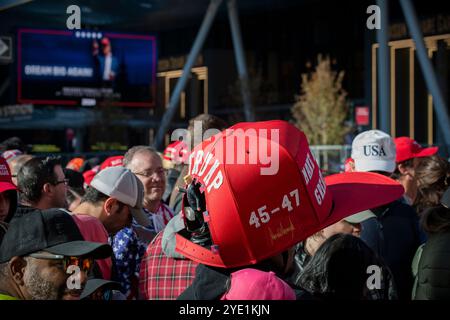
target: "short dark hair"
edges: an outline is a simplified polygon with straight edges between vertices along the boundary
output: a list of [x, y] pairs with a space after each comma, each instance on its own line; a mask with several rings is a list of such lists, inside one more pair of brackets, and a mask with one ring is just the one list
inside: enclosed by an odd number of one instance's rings
[[433, 207], [428, 208], [423, 211], [421, 215], [421, 223], [423, 230], [429, 234], [441, 233], [450, 232], [450, 209], [446, 208], [441, 205]]
[[20, 169], [17, 175], [18, 188], [21, 194], [21, 199], [27, 202], [34, 203], [41, 199], [43, 186], [47, 183], [56, 184], [57, 182], [57, 177], [54, 172], [54, 168], [59, 165], [61, 166], [61, 157], [50, 156], [45, 158], [33, 158], [27, 161]]
[[92, 187], [88, 187], [85, 193], [82, 197], [80, 203], [88, 203], [96, 205], [104, 201], [110, 197], [108, 196], [103, 193]]

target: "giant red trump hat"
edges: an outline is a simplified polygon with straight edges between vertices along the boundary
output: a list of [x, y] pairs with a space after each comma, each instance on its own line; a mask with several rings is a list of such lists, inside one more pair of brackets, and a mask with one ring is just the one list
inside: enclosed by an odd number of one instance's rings
[[240, 123], [212, 137], [195, 148], [190, 156], [190, 175], [202, 184], [206, 201], [206, 210], [203, 215], [208, 225], [213, 246], [207, 248], [196, 244], [178, 233], [176, 241], [176, 251], [197, 262], [213, 266], [230, 268], [254, 264], [284, 251], [324, 228], [352, 214], [388, 203], [401, 197], [404, 191], [402, 186], [390, 178], [374, 173], [359, 172], [343, 173], [323, 178], [320, 169], [311, 152], [305, 134], [286, 121], [276, 121]]

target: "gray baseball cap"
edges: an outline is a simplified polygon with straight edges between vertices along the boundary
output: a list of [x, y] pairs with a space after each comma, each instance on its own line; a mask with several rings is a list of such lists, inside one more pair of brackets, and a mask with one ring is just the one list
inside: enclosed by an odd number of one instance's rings
[[91, 182], [90, 186], [110, 197], [118, 200], [121, 202], [130, 206], [131, 212], [134, 218], [140, 225], [147, 226], [151, 223], [149, 217], [143, 212], [142, 205], [144, 194], [144, 187], [141, 181], [128, 169], [123, 167], [118, 166], [116, 167], [109, 167], [104, 169], [97, 174]]
[[349, 223], [351, 223], [355, 224], [360, 223], [370, 218], [376, 217], [376, 216], [373, 212], [369, 210], [366, 210], [350, 216], [349, 216], [343, 219]]

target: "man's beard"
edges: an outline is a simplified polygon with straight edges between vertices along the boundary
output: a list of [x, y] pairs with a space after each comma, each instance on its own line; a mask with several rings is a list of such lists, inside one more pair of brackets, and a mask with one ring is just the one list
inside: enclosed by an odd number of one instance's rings
[[34, 264], [27, 264], [30, 268], [29, 271], [24, 274], [24, 282], [28, 292], [30, 295], [32, 300], [57, 300], [61, 299], [64, 288], [59, 289], [51, 282], [41, 277], [37, 268]]

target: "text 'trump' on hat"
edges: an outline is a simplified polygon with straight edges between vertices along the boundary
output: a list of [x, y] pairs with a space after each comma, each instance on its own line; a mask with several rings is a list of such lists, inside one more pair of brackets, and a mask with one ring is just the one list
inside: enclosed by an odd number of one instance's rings
[[55, 254], [67, 256], [79, 256], [90, 255], [95, 259], [103, 259], [111, 256], [112, 252], [111, 246], [107, 244], [85, 241], [71, 215], [59, 209], [54, 209], [42, 210], [36, 209], [35, 211], [29, 212], [13, 218], [10, 223], [7, 231], [1, 243], [0, 250], [0, 263], [8, 262], [13, 256], [23, 256], [43, 250]]
[[144, 187], [141, 181], [127, 168], [119, 166], [108, 167], [96, 174], [90, 184], [90, 186], [110, 197], [130, 206], [131, 212], [133, 216], [140, 225], [147, 226], [150, 224], [150, 220], [145, 214], [142, 209], [142, 205], [144, 194]]
[[379, 130], [368, 130], [357, 135], [353, 141], [352, 146], [352, 151], [351, 156], [354, 160], [355, 167], [355, 171], [363, 172], [372, 171], [382, 171], [392, 173], [395, 169], [396, 150], [395, 145], [391, 136]]
[[[285, 121], [273, 121], [238, 124], [212, 137], [195, 148], [190, 157], [190, 175], [204, 184], [207, 211], [204, 216], [209, 228], [213, 244], [210, 249], [202, 247], [177, 234], [176, 243], [176, 250], [183, 255], [197, 262], [213, 266], [230, 268], [254, 264], [284, 251], [322, 229], [352, 214], [390, 202], [401, 197], [404, 190], [400, 184], [391, 179], [375, 173], [341, 173], [326, 183], [310, 150], [304, 133]], [[227, 157], [235, 156], [235, 161], [230, 161]], [[243, 131], [247, 137], [242, 138]]]

